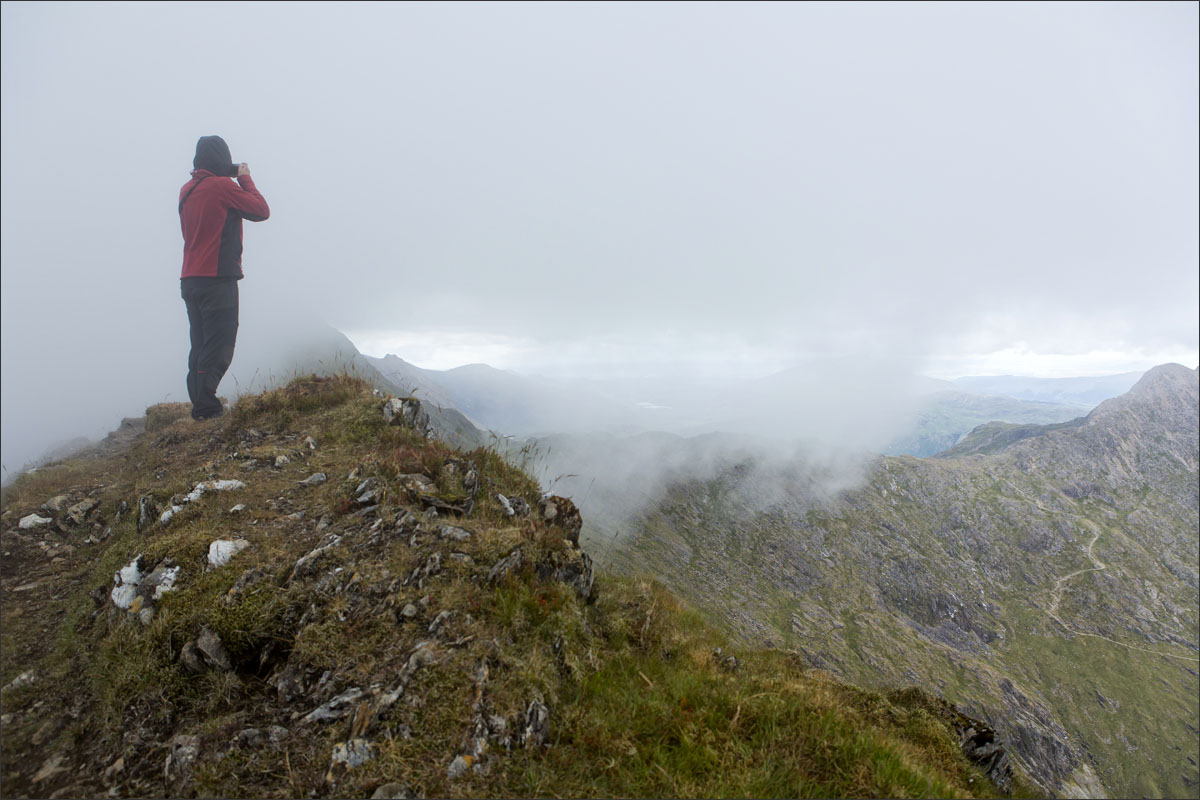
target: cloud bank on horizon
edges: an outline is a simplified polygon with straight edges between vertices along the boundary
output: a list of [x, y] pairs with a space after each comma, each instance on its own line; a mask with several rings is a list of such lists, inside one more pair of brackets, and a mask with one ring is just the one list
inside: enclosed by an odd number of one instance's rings
[[870, 355], [946, 376], [984, 369], [1066, 374], [1142, 369], [1168, 359], [1196, 366], [1198, 307], [1198, 14], [1196, 4], [238, 4], [222, 15], [206, 4], [4, 4], [2, 8], [2, 326], [4, 461], [11, 467], [54, 430], [100, 432], [153, 401], [181, 399], [188, 336], [177, 284], [181, 245], [174, 203], [199, 135], [217, 133], [249, 164], [273, 211], [270, 222], [247, 227], [242, 337], [278, 335], [304, 318], [329, 322], [376, 356], [389, 350], [426, 367], [489, 359], [497, 366], [552, 373], [685, 370], [761, 374], [813, 357]]

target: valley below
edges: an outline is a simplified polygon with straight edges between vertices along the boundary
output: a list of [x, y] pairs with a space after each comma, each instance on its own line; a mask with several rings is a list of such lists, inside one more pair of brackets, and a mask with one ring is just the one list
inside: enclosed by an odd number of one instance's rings
[[866, 686], [923, 685], [997, 728], [1027, 772], [1054, 794], [1069, 796], [1194, 796], [1198, 787], [1198, 627], [1197, 372], [1174, 364], [1151, 369], [1129, 393], [1107, 401], [1076, 423], [1030, 427], [1012, 441], [981, 444], [970, 436], [939, 458], [871, 457], [858, 465], [858, 474], [817, 459], [767, 457], [727, 448], [690, 476], [685, 469], [649, 493], [652, 498], [623, 523], [613, 567], [650, 572], [747, 639], [803, 653], [808, 662]]

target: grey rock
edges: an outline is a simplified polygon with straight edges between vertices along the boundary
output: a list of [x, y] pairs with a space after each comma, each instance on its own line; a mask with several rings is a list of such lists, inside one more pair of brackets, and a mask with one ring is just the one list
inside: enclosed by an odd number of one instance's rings
[[441, 571], [441, 557], [439, 552], [433, 552], [426, 559], [423, 565], [415, 568], [406, 580], [405, 578], [404, 585], [415, 585], [423, 588], [425, 580], [437, 574]]
[[426, 475], [418, 473], [407, 473], [397, 476], [397, 483], [404, 488], [421, 493], [428, 493], [436, 490], [436, 486], [434, 481]]
[[194, 641], [188, 641], [181, 649], [179, 660], [180, 664], [192, 673], [203, 673], [206, 669], [206, 665], [201, 654]]
[[474, 763], [473, 757], [461, 754], [456, 756], [449, 766], [447, 772], [448, 778], [453, 779], [461, 778]]
[[184, 505], [172, 505], [159, 516], [159, 523], [162, 527], [168, 525], [175, 516], [184, 509]]
[[594, 581], [595, 577], [592, 560], [581, 548], [550, 553], [537, 567], [539, 578], [545, 580], [556, 580], [574, 588], [578, 596], [585, 601], [590, 601], [593, 595]]
[[341, 536], [333, 535], [328, 542], [314, 549], [297, 560], [287, 580], [289, 582], [307, 577], [315, 571], [317, 563], [328, 553], [341, 542]]
[[325, 472], [318, 472], [299, 482], [301, 485], [312, 486], [323, 484], [329, 479]]
[[364, 696], [364, 690], [358, 687], [353, 687], [323, 704], [303, 717], [302, 722], [306, 723], [335, 720], [344, 717], [354, 710], [356, 702]]
[[67, 510], [66, 515], [69, 520], [76, 525], [82, 525], [87, 515], [99, 505], [99, 501], [92, 498], [87, 498], [72, 506]]
[[490, 570], [488, 576], [488, 581], [494, 583], [502, 579], [520, 566], [523, 562], [523, 557], [520, 549], [518, 548], [513, 550], [510, 554], [496, 563]]
[[429, 633], [435, 635], [439, 634], [445, 625], [452, 616], [454, 612], [447, 610], [443, 610], [437, 614], [427, 629]]
[[411, 511], [403, 511], [397, 515], [395, 524], [397, 533], [401, 535], [406, 535], [415, 531], [419, 523], [417, 518]]
[[123, 756], [119, 757], [105, 769], [103, 775], [106, 780], [111, 782], [124, 771], [125, 764]]
[[218, 635], [205, 625], [196, 641], [196, 647], [203, 656], [206, 663], [215, 668], [226, 671], [232, 670], [232, 664]]
[[417, 607], [411, 603], [407, 603], [400, 612], [400, 616], [405, 619], [411, 620], [417, 617], [419, 613]]
[[181, 734], [174, 737], [169, 746], [169, 750], [164, 767], [164, 776], [168, 783], [177, 790], [190, 783], [194, 766], [199, 754], [200, 741], [198, 736]]
[[144, 564], [142, 555], [139, 554], [114, 575], [114, 587], [110, 594], [112, 601], [116, 607], [125, 610], [130, 609], [137, 596], [137, 589], [143, 577]]
[[66, 507], [69, 502], [69, 497], [66, 495], [56, 495], [44, 503], [41, 507], [44, 510], [55, 512], [60, 512]]
[[472, 535], [469, 531], [455, 526], [444, 525], [439, 528], [439, 536], [444, 539], [460, 542], [470, 540]]
[[543, 520], [547, 525], [561, 529], [566, 540], [577, 546], [580, 532], [582, 528], [582, 518], [578, 509], [570, 499], [559, 496], [550, 496], [540, 499], [538, 505], [540, 514]]
[[967, 758], [984, 771], [1000, 790], [1007, 793], [1012, 789], [1013, 773], [1009, 756], [1003, 743], [997, 739], [995, 731], [987, 724], [958, 715], [963, 722], [957, 724], [960, 735], [960, 745]]
[[65, 755], [59, 754], [49, 758], [41, 766], [37, 773], [33, 776], [32, 781], [35, 785], [41, 783], [53, 777], [58, 774], [66, 771], [66, 768], [62, 765], [65, 760]]
[[286, 728], [278, 725], [273, 725], [266, 729], [254, 728], [247, 728], [237, 733], [231, 742], [231, 746], [252, 749], [256, 749], [268, 745], [274, 748], [286, 740], [290, 734]]
[[256, 567], [246, 570], [226, 593], [224, 599], [224, 604], [231, 605], [239, 602], [249, 588], [271, 575], [265, 569]]
[[249, 541], [240, 538], [232, 540], [219, 539], [212, 542], [209, 548], [207, 558], [208, 563], [211, 568], [219, 567], [228, 563], [232, 557], [250, 545]]
[[390, 782], [379, 786], [372, 795], [372, 800], [408, 800], [409, 796], [409, 789], [405, 784], [394, 782]]
[[146, 495], [138, 499], [138, 513], [137, 530], [140, 532], [152, 524], [158, 515], [158, 510], [152, 496]]
[[159, 600], [165, 594], [173, 590], [181, 572], [181, 567], [172, 565], [169, 561], [164, 561], [142, 580], [137, 591], [138, 595], [144, 598], [143, 608]]
[[299, 663], [291, 662], [277, 675], [274, 681], [278, 698], [281, 703], [287, 703], [306, 695], [308, 687], [305, 678], [305, 670]]
[[53, 522], [53, 519], [48, 517], [42, 517], [35, 513], [22, 517], [19, 523], [20, 530], [27, 530], [47, 525]]
[[414, 650], [404, 667], [401, 668], [400, 675], [402, 683], [406, 683], [420, 669], [435, 665], [438, 657], [432, 647], [425, 643], [421, 643]]
[[549, 735], [549, 710], [545, 704], [537, 699], [533, 699], [526, 710], [523, 729], [519, 737], [519, 744], [524, 747], [540, 747], [544, 745]]
[[35, 669], [23, 672], [2, 688], [4, 692], [10, 691], [24, 686], [31, 685], [37, 680], [37, 674]]
[[281, 454], [275, 457], [274, 464], [275, 468], [281, 468], [285, 466], [290, 463], [290, 459], [285, 455]]
[[349, 768], [355, 768], [374, 758], [375, 754], [375, 746], [363, 738], [355, 738], [346, 742], [340, 743], [334, 746], [331, 758], [331, 767], [335, 765], [343, 765]]
[[37, 747], [41, 747], [53, 738], [64, 725], [67, 720], [65, 717], [54, 717], [45, 720], [41, 726], [31, 736], [30, 741]]
[[230, 746], [249, 748], [258, 748], [265, 740], [265, 734], [263, 730], [258, 728], [249, 728], [241, 730], [234, 736]]
[[383, 414], [386, 422], [391, 425], [398, 425], [412, 429], [425, 438], [429, 438], [432, 434], [432, 426], [429, 414], [423, 409], [419, 400], [413, 397], [402, 399], [393, 397], [388, 399], [383, 408]]

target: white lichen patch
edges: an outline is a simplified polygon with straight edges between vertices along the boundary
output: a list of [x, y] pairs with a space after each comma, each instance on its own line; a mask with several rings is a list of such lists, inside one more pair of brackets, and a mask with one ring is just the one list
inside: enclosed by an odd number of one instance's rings
[[214, 568], [219, 567], [229, 562], [234, 555], [247, 547], [250, 543], [246, 539], [226, 540], [214, 540], [210, 545], [208, 553], [208, 564]]
[[52, 522], [51, 518], [39, 516], [37, 513], [32, 513], [21, 519], [19, 523], [19, 529], [26, 530], [46, 525]]
[[128, 611], [137, 595], [137, 589], [142, 580], [141, 561], [142, 557], [139, 553], [130, 563], [114, 574], [114, 587], [110, 594], [113, 604], [118, 608]]

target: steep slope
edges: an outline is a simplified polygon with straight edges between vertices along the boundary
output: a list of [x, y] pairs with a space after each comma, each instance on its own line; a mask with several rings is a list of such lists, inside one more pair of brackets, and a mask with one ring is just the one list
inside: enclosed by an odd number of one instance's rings
[[542, 497], [537, 483], [489, 450], [457, 451], [438, 440], [420, 403], [383, 398], [361, 379], [310, 377], [241, 401], [221, 420], [192, 424], [183, 405], [151, 407], [140, 433], [131, 428], [102, 451], [24, 476], [3, 496], [0, 578], [0, 701], [3, 705], [0, 771], [6, 796], [790, 796], [999, 796], [1011, 780], [1005, 752], [988, 728], [917, 688], [879, 693], [855, 689], [805, 665], [795, 653], [734, 647], [656, 583], [595, 577], [588, 555], [574, 544], [580, 522], [569, 500]]
[[626, 559], [664, 577], [670, 586], [752, 640], [768, 639], [800, 650], [835, 673], [866, 685], [907, 681], [932, 685], [948, 699], [964, 704], [1002, 732], [1031, 774], [1053, 792], [1192, 797], [1197, 789], [1197, 672], [1200, 612], [1197, 607], [1197, 557], [1200, 502], [1197, 497], [1198, 409], [1197, 372], [1178, 365], [1164, 365], [1148, 372], [1126, 395], [1105, 402], [1077, 424], [1039, 428], [1010, 441], [992, 441], [991, 453], [934, 459], [878, 458], [853, 490], [832, 491], [810, 464], [749, 458], [706, 478], [676, 482], [640, 518]]

